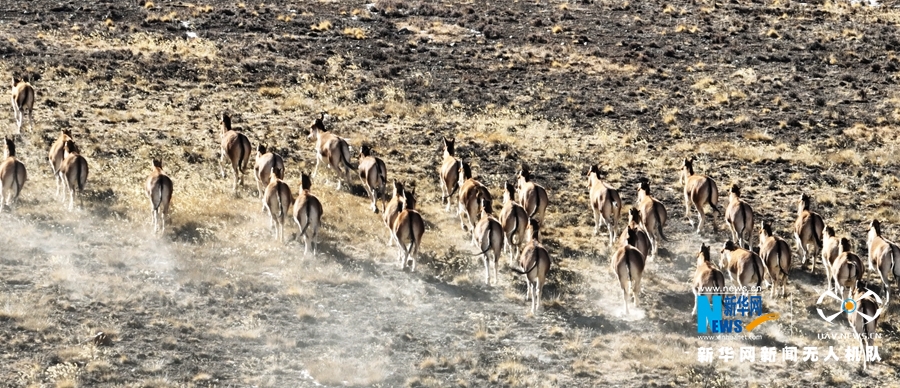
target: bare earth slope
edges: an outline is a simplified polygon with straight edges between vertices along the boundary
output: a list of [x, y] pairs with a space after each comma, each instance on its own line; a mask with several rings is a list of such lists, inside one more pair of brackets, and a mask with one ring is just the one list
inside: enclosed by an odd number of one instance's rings
[[[814, 302], [826, 284], [819, 265], [814, 274], [795, 262], [786, 300], [764, 298], [767, 311], [781, 312], [782, 318], [759, 326], [757, 342], [699, 340], [689, 283], [700, 243], [712, 244], [714, 261], [728, 234], [720, 216], [712, 221], [718, 231], [695, 235], [685, 217], [678, 177], [681, 158], [696, 155], [695, 169], [717, 180], [723, 208], [730, 184], [739, 184], [760, 218], [773, 221], [777, 234], [788, 240], [800, 192], [812, 195], [815, 209], [866, 258], [865, 232], [871, 217], [882, 219], [887, 237], [900, 235], [898, 161], [900, 13], [894, 0], [872, 9], [839, 2], [740, 1], [425, 1], [211, 2], [32, 1], [0, 4], [0, 74], [28, 76], [37, 90], [36, 126], [15, 137], [30, 177], [17, 207], [0, 217], [0, 386], [431, 386], [898, 386], [898, 318], [891, 312], [878, 321], [880, 361], [862, 372], [858, 363], [823, 361], [824, 349], [857, 345], [853, 339], [818, 339], [817, 333], [850, 333], [843, 316], [830, 325], [819, 319]], [[326, 124], [358, 150], [365, 141], [387, 162], [389, 178], [414, 183], [427, 228], [416, 273], [401, 272], [379, 215], [372, 215], [360, 181], [338, 193], [332, 172], [321, 167], [313, 188], [325, 207], [319, 257], [304, 256], [302, 243], [275, 244], [249, 171], [237, 195], [218, 174], [218, 114], [227, 110], [254, 145], [263, 143], [286, 158], [286, 179], [296, 194], [300, 171], [311, 172], [316, 160], [307, 130], [317, 112], [328, 112]], [[555, 261], [540, 315], [529, 315], [522, 281], [507, 270], [504, 255], [499, 286], [483, 285], [483, 267], [454, 213], [443, 212], [437, 180], [441, 136], [456, 137], [458, 151], [497, 198], [520, 164], [527, 163], [551, 195], [543, 241]], [[608, 180], [632, 205], [638, 179], [645, 176], [670, 212], [661, 256], [646, 266], [640, 307], [626, 317], [609, 264], [605, 235], [592, 237], [586, 171], [599, 162]], [[62, 128], [71, 128], [91, 168], [83, 209], [68, 213], [56, 197], [46, 152]], [[820, 347], [820, 361], [770, 363], [697, 362], [698, 346]], [[150, 236], [149, 208], [142, 189], [153, 158], [162, 158], [175, 187], [171, 225], [162, 239]], [[11, 108], [5, 117], [4, 136], [15, 132]], [[90, 340], [100, 330], [112, 340], [99, 346]]]

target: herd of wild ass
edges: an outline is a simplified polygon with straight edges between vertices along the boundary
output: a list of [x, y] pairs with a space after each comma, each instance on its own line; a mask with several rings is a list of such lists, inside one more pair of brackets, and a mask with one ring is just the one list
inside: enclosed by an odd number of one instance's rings
[[[500, 215], [495, 217], [492, 195], [486, 186], [474, 178], [469, 163], [455, 156], [455, 140], [443, 138], [443, 159], [439, 172], [443, 206], [448, 213], [455, 202], [462, 229], [471, 233], [471, 242], [483, 257], [486, 283], [496, 282], [500, 252], [507, 253], [512, 270], [525, 276], [532, 313], [539, 308], [542, 289], [551, 266], [550, 254], [540, 241], [540, 231], [550, 199], [546, 190], [535, 182], [529, 168], [523, 165], [516, 175], [516, 183], [505, 183]], [[724, 270], [737, 286], [762, 288], [771, 284], [773, 298], [778, 288], [782, 297], [792, 268], [792, 254], [788, 243], [774, 233], [770, 221], [760, 222], [758, 247], [750, 246], [755, 221], [752, 206], [741, 198], [740, 188], [733, 184], [723, 215], [733, 237], [723, 244], [718, 265], [712, 262], [708, 245], [700, 245], [692, 290], [698, 295], [705, 287], [725, 287]], [[664, 233], [668, 213], [663, 203], [652, 196], [649, 182], [645, 178], [637, 186], [636, 205], [627, 213], [628, 223], [620, 233], [618, 224], [624, 203], [617, 190], [602, 180], [601, 166], [590, 166], [587, 173], [595, 236], [603, 225], [608, 232], [609, 244], [616, 249], [609, 260], [622, 288], [626, 315], [630, 298], [636, 306], [646, 262], [657, 256], [661, 241], [668, 241]], [[318, 235], [323, 213], [322, 204], [310, 189], [321, 162], [337, 174], [337, 189], [351, 178], [350, 144], [326, 129], [323, 114], [310, 126], [308, 139], [315, 138], [316, 166], [311, 176], [301, 172], [299, 193], [295, 199], [284, 177], [284, 158], [258, 145], [253, 171], [263, 210], [268, 213], [276, 239], [284, 240], [284, 221], [291, 215], [304, 241], [306, 254], [311, 241], [313, 256], [318, 251]], [[793, 234], [804, 266], [816, 253], [821, 257], [828, 289], [858, 299], [858, 309], [848, 316], [855, 332], [874, 332], [877, 319], [865, 324], [858, 311], [873, 317], [878, 305], [871, 296], [862, 298], [867, 288], [862, 281], [866, 269], [847, 238], [839, 237], [810, 206], [811, 198], [803, 193], [797, 203], [797, 218], [793, 226]], [[389, 245], [398, 244], [401, 270], [408, 265], [413, 272], [425, 228], [422, 215], [417, 211], [415, 190], [393, 180], [391, 201], [384, 203], [388, 182], [386, 164], [367, 146], [362, 146], [357, 170], [376, 214], [381, 199], [382, 219], [389, 232]], [[68, 194], [70, 210], [77, 193], [80, 198], [88, 177], [88, 162], [79, 152], [70, 130], [63, 130], [49, 151], [49, 161], [57, 182], [57, 196], [64, 185], [63, 202]], [[718, 205], [719, 190], [713, 179], [695, 173], [692, 158], [683, 160], [681, 175], [687, 219], [692, 207], [698, 212], [698, 234], [705, 224], [707, 205], [717, 214], [723, 214]], [[887, 303], [890, 297], [890, 277], [900, 280], [900, 247], [882, 236], [879, 220], [871, 220], [868, 238], [869, 270], [877, 273]], [[230, 116], [222, 113], [220, 174], [225, 177], [224, 165], [230, 163], [233, 178], [232, 190], [243, 184], [243, 176], [251, 158], [251, 142], [242, 132], [232, 129]], [[144, 189], [150, 201], [154, 233], [164, 229], [173, 192], [173, 181], [163, 172], [161, 160], [154, 160]], [[14, 141], [6, 138], [7, 155], [0, 167], [0, 210], [15, 203], [27, 179], [25, 165], [17, 159]], [[33, 129], [34, 88], [25, 81], [13, 79], [12, 102], [19, 132], [28, 114]], [[815, 271], [815, 257], [810, 270]]]

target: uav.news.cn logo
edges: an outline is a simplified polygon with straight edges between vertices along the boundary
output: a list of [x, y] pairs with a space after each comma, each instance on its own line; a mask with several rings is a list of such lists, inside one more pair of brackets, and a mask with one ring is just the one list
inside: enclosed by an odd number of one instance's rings
[[[868, 323], [880, 316], [884, 308], [882, 300], [879, 295], [871, 290], [869, 290], [858, 300], [849, 297], [844, 299], [836, 294], [831, 290], [828, 290], [820, 295], [816, 303], [817, 312], [821, 318], [830, 323], [838, 316], [843, 313], [850, 314], [856, 313], [864, 319], [864, 323]], [[870, 316], [858, 310], [862, 301], [870, 296], [872, 296], [876, 303], [877, 308], [874, 314]], [[828, 304], [826, 298], [840, 303], [840, 308], [838, 312], [827, 316], [822, 307]]]
[[739, 333], [751, 331], [762, 323], [779, 317], [779, 313], [770, 313], [764, 314], [763, 310], [762, 295], [704, 295], [696, 295], [697, 311], [697, 334], [704, 334], [709, 332], [717, 334], [728, 333]]

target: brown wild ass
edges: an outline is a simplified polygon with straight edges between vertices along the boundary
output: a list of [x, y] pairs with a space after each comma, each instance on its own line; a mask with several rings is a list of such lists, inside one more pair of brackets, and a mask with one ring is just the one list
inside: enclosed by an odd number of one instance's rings
[[152, 221], [154, 233], [163, 232], [167, 221], [170, 205], [173, 193], [173, 185], [172, 181], [163, 171], [162, 161], [158, 159], [153, 159], [151, 173], [145, 184], [145, 192], [150, 200]]
[[718, 190], [715, 181], [707, 176], [697, 175], [694, 174], [693, 163], [695, 160], [693, 157], [689, 159], [684, 158], [680, 178], [680, 182], [684, 187], [684, 203], [686, 209], [685, 216], [693, 227], [693, 221], [690, 217], [690, 206], [693, 204], [698, 213], [699, 221], [696, 232], [700, 233], [705, 220], [704, 205], [708, 204], [717, 214], [722, 214], [718, 207]]
[[729, 198], [729, 203], [725, 210], [725, 219], [732, 233], [732, 241], [738, 241], [740, 246], [745, 247], [751, 245], [752, 230], [754, 219], [754, 214], [751, 206], [741, 198], [740, 188], [736, 185], [732, 185], [730, 189]]
[[64, 147], [67, 140], [72, 140], [72, 132], [68, 129], [63, 129], [57, 139], [52, 145], [49, 152], [48, 158], [52, 169], [53, 175], [56, 179], [57, 189], [57, 195], [60, 195], [60, 188], [63, 184], [62, 180], [62, 176], [58, 174], [60, 168], [64, 159], [65, 153]]
[[2, 212], [4, 206], [10, 207], [16, 202], [27, 179], [27, 173], [24, 165], [21, 161], [17, 159], [15, 144], [12, 139], [5, 138], [6, 148], [6, 154], [0, 166], [0, 212]]
[[515, 259], [519, 257], [522, 247], [525, 242], [526, 233], [529, 219], [523, 207], [515, 201], [515, 186], [506, 181], [503, 199], [503, 207], [500, 213], [499, 221], [503, 230], [505, 240], [504, 249], [509, 254], [509, 266], [512, 267]]
[[[822, 266], [823, 264], [827, 285], [827, 290], [833, 290], [832, 275], [831, 271], [833, 264], [841, 253], [840, 248], [840, 238], [837, 236], [833, 227], [826, 225], [823, 229], [823, 243], [821, 252]], [[815, 264], [815, 259], [813, 259], [813, 264]]]
[[[798, 249], [802, 254], [802, 264], [806, 265], [810, 251], [809, 246], [812, 245], [816, 248], [821, 249], [823, 243], [821, 239], [824, 227], [824, 221], [820, 215], [811, 211], [810, 206], [811, 199], [807, 194], [802, 193], [797, 204], [798, 216], [794, 224], [794, 234]], [[812, 269], [813, 271], [815, 266], [815, 261], [813, 258]]]
[[759, 254], [760, 258], [767, 268], [772, 281], [772, 290], [770, 296], [774, 298], [777, 286], [781, 285], [781, 297], [785, 296], [785, 289], [786, 283], [790, 274], [792, 263], [792, 255], [790, 247], [788, 243], [779, 237], [774, 235], [771, 223], [765, 221], [760, 224], [759, 245]]
[[33, 107], [35, 100], [35, 90], [31, 84], [24, 80], [19, 80], [13, 77], [12, 82], [11, 99], [17, 126], [17, 133], [21, 133], [21, 128], [24, 123], [25, 114], [29, 115], [30, 125], [32, 131], [34, 130]]
[[349, 184], [350, 171], [354, 168], [350, 163], [350, 150], [349, 145], [346, 140], [335, 135], [327, 131], [323, 122], [325, 114], [322, 112], [320, 117], [315, 119], [315, 121], [309, 128], [310, 132], [307, 138], [309, 139], [316, 138], [316, 164], [311, 178], [316, 178], [320, 163], [325, 159], [327, 168], [334, 170], [337, 176], [337, 189], [341, 190], [342, 182], [346, 180]]
[[[493, 215], [492, 203], [490, 199], [482, 199], [482, 207], [481, 218], [474, 228], [472, 238], [472, 242], [480, 251], [480, 255], [482, 255], [485, 267], [485, 278], [486, 284], [491, 285], [490, 276], [490, 264], [493, 263], [494, 271], [494, 282], [498, 281], [498, 268], [500, 255], [503, 249], [504, 235], [500, 222]], [[493, 260], [489, 260], [489, 254], [493, 255]]]
[[626, 316], [629, 312], [628, 305], [629, 293], [636, 309], [639, 302], [639, 296], [641, 292], [640, 284], [645, 265], [645, 257], [631, 244], [635, 243], [636, 235], [634, 230], [628, 229], [623, 233], [627, 233], [627, 240], [628, 244], [620, 247], [615, 253], [612, 258], [612, 269], [618, 280], [623, 292], [624, 309]]
[[768, 270], [759, 256], [754, 252], [738, 247], [733, 241], [729, 240], [725, 242], [721, 251], [720, 268], [727, 269], [731, 280], [740, 287], [752, 287], [755, 282], [756, 291], [761, 291], [764, 285], [763, 283], [768, 276]]
[[392, 232], [393, 224], [397, 216], [400, 212], [400, 201], [402, 196], [404, 196], [404, 187], [402, 183], [395, 180], [393, 182], [393, 194], [390, 200], [385, 207], [382, 215], [382, 219], [389, 232], [388, 247], [393, 245], [393, 236]]
[[525, 302], [531, 301], [531, 313], [534, 314], [541, 308], [541, 300], [542, 288], [546, 283], [546, 279], [551, 266], [551, 260], [547, 251], [539, 241], [540, 235], [540, 224], [537, 220], [529, 218], [528, 234], [529, 239], [521, 253], [519, 260], [519, 264], [522, 270], [512, 268], [511, 270], [521, 275], [525, 275], [526, 285], [526, 290]]
[[[65, 142], [64, 149], [64, 159], [58, 172], [64, 182], [70, 198], [69, 205], [70, 210], [74, 209], [74, 198], [77, 189], [81, 205], [83, 206], [83, 192], [88, 176], [88, 165], [85, 158], [81, 154], [73, 141], [70, 139]], [[65, 202], [65, 195], [63, 195], [63, 202]]]
[[291, 205], [294, 201], [292, 195], [289, 185], [278, 177], [283, 176], [284, 172], [273, 166], [270, 176], [270, 181], [265, 190], [262, 200], [262, 211], [268, 214], [270, 218], [270, 227], [273, 231], [275, 236], [280, 242], [284, 242], [284, 224], [289, 215]]
[[549, 200], [547, 192], [545, 188], [532, 182], [533, 176], [530, 172], [528, 166], [523, 164], [518, 172], [516, 177], [517, 181], [517, 192], [519, 196], [518, 201], [523, 207], [531, 218], [535, 219], [543, 225], [546, 209], [549, 204]]
[[222, 128], [220, 149], [221, 155], [219, 162], [220, 172], [223, 179], [226, 177], [225, 172], [224, 165], [228, 160], [231, 164], [233, 175], [233, 191], [236, 192], [238, 185], [243, 185], [243, 178], [250, 159], [252, 149], [249, 139], [242, 133], [232, 129], [232, 124], [231, 117], [226, 113], [222, 113], [220, 123]]
[[644, 228], [651, 240], [652, 248], [651, 257], [657, 257], [660, 240], [668, 241], [663, 232], [664, 227], [667, 219], [667, 212], [664, 205], [658, 200], [654, 198], [650, 195], [649, 181], [643, 180], [638, 184], [637, 208], [641, 216], [641, 222]]
[[283, 174], [285, 169], [283, 158], [279, 154], [268, 151], [265, 145], [259, 144], [257, 147], [257, 154], [255, 158], [254, 175], [257, 186], [257, 196], [261, 196], [265, 188], [271, 181], [270, 175], [273, 170], [280, 171], [281, 175], [276, 178], [284, 180]]
[[449, 212], [451, 208], [451, 198], [459, 188], [459, 181], [460, 161], [455, 156], [455, 139], [447, 139], [445, 136], [442, 140], [444, 149], [443, 154], [443, 160], [439, 171], [442, 194], [442, 206], [446, 202], [446, 207], [445, 211]]
[[859, 341], [863, 353], [861, 358], [863, 362], [863, 370], [867, 369], [867, 359], [866, 352], [868, 347], [872, 345], [877, 330], [878, 318], [878, 305], [874, 297], [875, 293], [871, 291], [863, 284], [859, 284], [855, 287], [855, 291], [851, 296], [856, 302], [856, 307], [851, 313], [847, 314], [849, 323]]
[[392, 238], [396, 240], [400, 248], [399, 257], [401, 270], [405, 269], [408, 262], [411, 261], [410, 271], [414, 272], [416, 264], [416, 258], [425, 228], [424, 221], [419, 213], [413, 208], [414, 194], [410, 192], [404, 191], [404, 195], [400, 197], [399, 208], [400, 212], [397, 216], [392, 227]]
[[459, 176], [459, 182], [458, 213], [461, 222], [461, 226], [464, 231], [471, 231], [478, 219], [477, 217], [480, 213], [480, 199], [486, 199], [493, 200], [487, 188], [480, 182], [472, 177], [470, 165], [464, 161], [460, 161]]
[[879, 220], [873, 219], [870, 223], [867, 241], [869, 264], [869, 269], [878, 273], [886, 297], [885, 306], [889, 306], [890, 292], [891, 285], [889, 280], [892, 275], [894, 281], [900, 280], [900, 246], [893, 242], [884, 238], [881, 232], [881, 224]]
[[372, 200], [372, 211], [378, 214], [377, 199], [380, 198], [382, 202], [382, 211], [385, 207], [384, 197], [387, 184], [387, 171], [386, 166], [383, 160], [373, 155], [371, 148], [367, 145], [362, 145], [360, 151], [360, 161], [358, 167], [359, 176], [367, 192], [370, 196]]
[[640, 251], [644, 256], [646, 261], [649, 262], [649, 254], [652, 246], [650, 238], [642, 226], [640, 213], [637, 209], [633, 207], [629, 209], [629, 221], [625, 229], [619, 236], [618, 245], [619, 247], [628, 245], [629, 230], [634, 230], [635, 238], [631, 245]]
[[855, 289], [857, 282], [862, 280], [865, 269], [861, 260], [852, 250], [850, 240], [846, 238], [841, 238], [840, 243], [840, 254], [833, 264], [831, 271], [835, 287], [835, 291], [843, 298], [850, 297]]
[[298, 236], [303, 236], [304, 246], [304, 254], [308, 253], [310, 239], [313, 243], [313, 255], [317, 255], [318, 241], [318, 233], [323, 213], [323, 208], [321, 203], [317, 197], [310, 192], [311, 186], [311, 177], [305, 173], [301, 173], [301, 186], [300, 191], [293, 205], [293, 217], [300, 230]]
[[698, 251], [696, 266], [692, 284], [692, 290], [695, 296], [694, 300], [695, 302], [692, 315], [696, 315], [697, 311], [697, 298], [701, 295], [706, 295], [712, 304], [711, 295], [722, 293], [725, 286], [724, 274], [713, 264], [710, 254], [710, 247], [702, 243], [699, 253]]
[[600, 175], [600, 169], [599, 165], [593, 165], [589, 167], [588, 175], [589, 198], [594, 217], [594, 227], [593, 234], [597, 236], [601, 224], [605, 224], [607, 228], [609, 236], [609, 244], [613, 245], [618, 222], [621, 216], [621, 212], [623, 204], [617, 190], [613, 188], [601, 180]]

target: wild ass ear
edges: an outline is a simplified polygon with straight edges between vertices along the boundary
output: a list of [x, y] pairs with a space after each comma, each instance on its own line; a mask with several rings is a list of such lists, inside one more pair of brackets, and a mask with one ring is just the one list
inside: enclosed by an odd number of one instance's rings
[[222, 126], [224, 131], [230, 131], [232, 128], [232, 121], [230, 115], [229, 116], [226, 112], [222, 112], [220, 122]]

